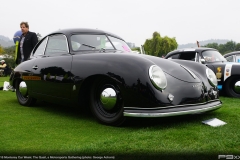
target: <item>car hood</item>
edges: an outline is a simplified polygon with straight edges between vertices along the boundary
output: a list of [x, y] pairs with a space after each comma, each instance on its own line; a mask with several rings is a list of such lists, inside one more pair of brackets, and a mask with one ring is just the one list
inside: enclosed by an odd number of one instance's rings
[[[189, 68], [175, 62], [165, 59], [157, 57], [146, 55], [142, 55], [142, 57], [151, 61], [161, 68], [164, 72], [178, 79], [183, 81], [192, 83], [201, 82], [201, 81], [196, 75], [195, 77], [190, 73], [191, 72], [194, 73], [194, 71]], [[189, 69], [190, 71], [189, 73]]]

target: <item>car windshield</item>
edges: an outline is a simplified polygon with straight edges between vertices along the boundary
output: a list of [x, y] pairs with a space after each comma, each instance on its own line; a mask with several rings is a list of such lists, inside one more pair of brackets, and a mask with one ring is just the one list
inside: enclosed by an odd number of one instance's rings
[[87, 34], [77, 34], [71, 36], [71, 46], [73, 51], [77, 51], [92, 50], [112, 50], [114, 49], [124, 51], [131, 52], [131, 50], [128, 46], [123, 40], [110, 36], [103, 35]]
[[206, 62], [210, 62], [221, 61], [228, 61], [221, 55], [222, 54], [217, 51], [213, 50], [209, 50], [207, 51], [202, 52], [202, 55]]
[[124, 41], [111, 36], [109, 36], [109, 38], [117, 50], [119, 50], [127, 52], [132, 52], [132, 51], [129, 47]]

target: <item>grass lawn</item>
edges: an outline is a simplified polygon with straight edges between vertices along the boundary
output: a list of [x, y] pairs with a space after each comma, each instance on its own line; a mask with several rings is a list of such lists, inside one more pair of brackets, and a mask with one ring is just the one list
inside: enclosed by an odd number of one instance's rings
[[[173, 158], [180, 159], [218, 159], [218, 155], [240, 155], [240, 99], [224, 97], [220, 98], [223, 103], [222, 108], [213, 112], [203, 114], [161, 118], [129, 118], [126, 124], [121, 127], [116, 127], [106, 126], [98, 123], [92, 115], [87, 111], [83, 111], [74, 107], [60, 106], [42, 102], [38, 102], [34, 107], [26, 107], [19, 105], [14, 92], [0, 90], [0, 156], [12, 155], [49, 156], [58, 155], [67, 156], [91, 156], [90, 158], [95, 159], [93, 156], [115, 156], [115, 159], [160, 159], [158, 158], [169, 159]], [[217, 118], [227, 123], [226, 125], [218, 127], [213, 127], [202, 124], [202, 120], [207, 120], [213, 118]], [[2, 86], [4, 81], [8, 81], [8, 77], [0, 77], [0, 86]]]

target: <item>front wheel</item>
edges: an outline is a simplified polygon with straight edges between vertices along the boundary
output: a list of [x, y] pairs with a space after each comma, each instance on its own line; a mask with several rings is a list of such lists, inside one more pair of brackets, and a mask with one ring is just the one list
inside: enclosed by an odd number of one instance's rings
[[16, 94], [18, 101], [21, 105], [28, 106], [33, 105], [36, 101], [37, 100], [33, 98], [28, 95], [28, 88], [26, 83], [24, 82], [26, 81], [21, 80], [17, 80], [16, 83], [15, 88], [16, 86]]
[[114, 126], [118, 126], [122, 124], [125, 120], [125, 118], [123, 115], [123, 109], [124, 111], [123, 104], [123, 100], [121, 94], [120, 88], [111, 80], [103, 78], [96, 80], [91, 88], [90, 95], [90, 104], [91, 110], [95, 116], [101, 123]]
[[240, 98], [240, 77], [231, 77], [225, 82], [224, 89], [227, 95], [231, 97]]

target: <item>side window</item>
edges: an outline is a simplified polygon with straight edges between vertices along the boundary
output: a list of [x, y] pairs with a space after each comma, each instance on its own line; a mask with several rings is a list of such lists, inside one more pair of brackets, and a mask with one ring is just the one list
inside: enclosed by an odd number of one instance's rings
[[172, 56], [167, 58], [168, 59], [178, 59], [179, 58], [179, 54], [176, 54]]
[[225, 58], [227, 59], [226, 60], [229, 62], [234, 62], [234, 60], [233, 56], [229, 56]]
[[196, 52], [182, 52], [180, 56], [179, 55], [179, 59], [186, 60], [196, 61], [195, 60]]
[[64, 54], [69, 53], [68, 50], [67, 40], [65, 36], [63, 35], [52, 35], [54, 36], [50, 36], [46, 47], [45, 55], [50, 56], [58, 56]]
[[240, 63], [240, 56], [238, 55], [236, 55], [236, 62]]
[[38, 55], [43, 55], [44, 53], [47, 41], [48, 38], [47, 37], [37, 46], [38, 47], [34, 50], [33, 55], [37, 56]]

